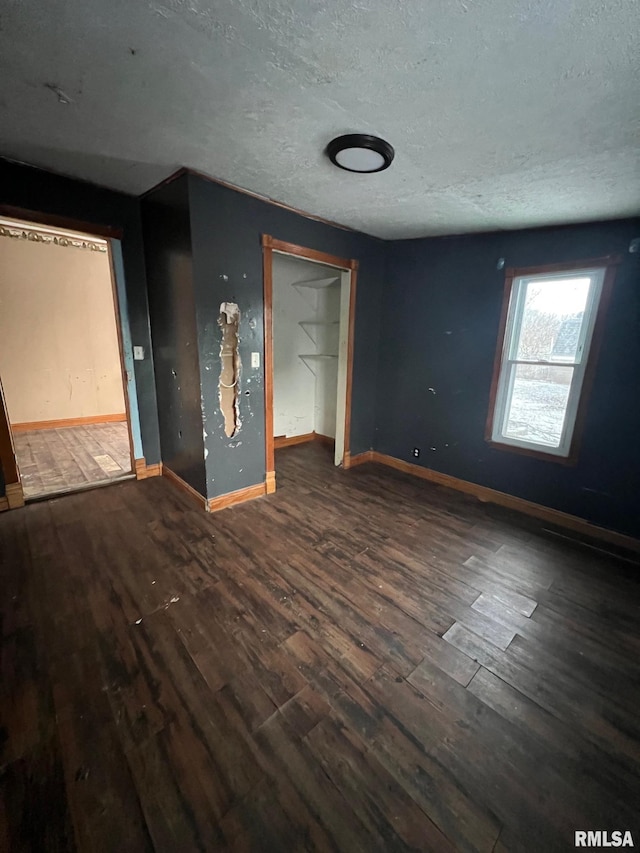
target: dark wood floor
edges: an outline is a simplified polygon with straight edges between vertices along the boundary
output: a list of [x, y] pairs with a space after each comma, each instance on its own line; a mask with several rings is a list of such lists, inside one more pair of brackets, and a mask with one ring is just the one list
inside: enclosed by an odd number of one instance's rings
[[131, 461], [128, 428], [125, 421], [63, 428], [18, 432], [14, 434], [14, 444], [24, 492], [27, 498], [73, 489], [118, 478], [131, 472]]
[[10, 851], [106, 850], [363, 851], [564, 851], [574, 849], [574, 830], [629, 829], [640, 842], [638, 568], [537, 533], [521, 522], [462, 495], [371, 465], [345, 473], [333, 468], [327, 449], [315, 443], [277, 452], [278, 493], [207, 517], [160, 477], [59, 498], [0, 515], [2, 648], [1, 695], [0, 849]]

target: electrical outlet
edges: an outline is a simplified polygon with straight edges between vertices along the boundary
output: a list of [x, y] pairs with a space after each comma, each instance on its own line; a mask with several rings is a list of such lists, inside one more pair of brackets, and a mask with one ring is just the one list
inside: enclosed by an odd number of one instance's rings
[[258, 352], [252, 352], [251, 355], [251, 367], [255, 369], [260, 367], [260, 353]]
[[144, 346], [134, 346], [133, 348], [134, 356], [134, 360], [144, 360]]
[[420, 448], [416, 447], [414, 447], [413, 450], [413, 457], [418, 458], [419, 458], [420, 454]]

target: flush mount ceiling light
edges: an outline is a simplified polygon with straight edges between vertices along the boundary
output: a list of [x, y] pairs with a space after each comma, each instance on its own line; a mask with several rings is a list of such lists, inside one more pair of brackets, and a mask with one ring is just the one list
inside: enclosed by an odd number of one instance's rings
[[374, 136], [365, 134], [350, 134], [335, 138], [327, 145], [326, 154], [335, 165], [344, 170], [360, 173], [373, 173], [382, 171], [388, 168], [393, 160], [395, 151], [392, 146], [384, 140]]

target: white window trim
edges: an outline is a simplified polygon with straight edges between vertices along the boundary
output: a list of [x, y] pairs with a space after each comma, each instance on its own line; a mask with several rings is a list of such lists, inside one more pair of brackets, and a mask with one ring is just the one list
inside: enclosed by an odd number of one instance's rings
[[[512, 282], [499, 371], [497, 389], [493, 413], [492, 442], [529, 450], [543, 454], [566, 458], [570, 455], [583, 384], [607, 269], [605, 266], [574, 268], [555, 273], [536, 273], [516, 276]], [[546, 360], [519, 360], [514, 357], [517, 344], [517, 332], [524, 308], [525, 283], [537, 280], [554, 280], [573, 279], [579, 277], [591, 277], [591, 282], [586, 308], [587, 322], [583, 324], [575, 362], [564, 364]], [[504, 436], [517, 364], [564, 366], [574, 369], [559, 447]]]

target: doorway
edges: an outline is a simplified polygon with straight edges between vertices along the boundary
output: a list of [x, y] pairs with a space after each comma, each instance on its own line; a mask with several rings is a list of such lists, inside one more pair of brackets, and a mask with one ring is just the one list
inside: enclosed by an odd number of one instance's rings
[[275, 449], [309, 441], [319, 441], [333, 447], [333, 461], [336, 466], [349, 467], [349, 445], [357, 262], [276, 240], [268, 235], [263, 235], [265, 323], [265, 420], [266, 476], [267, 494], [275, 491]]
[[[20, 219], [0, 218], [0, 379], [3, 403], [0, 418], [5, 419], [15, 465], [15, 477], [26, 501], [88, 488], [135, 475], [128, 397], [112, 246], [110, 239]], [[5, 482], [11, 484], [11, 473], [3, 460]]]

